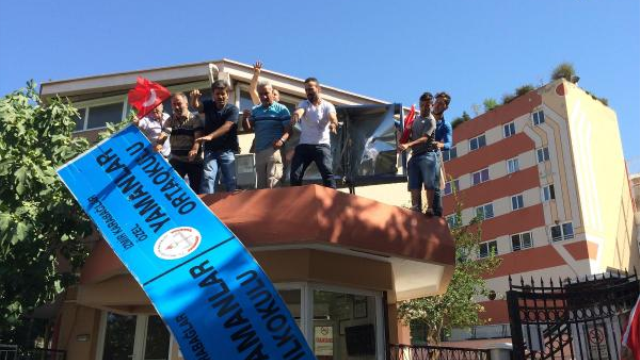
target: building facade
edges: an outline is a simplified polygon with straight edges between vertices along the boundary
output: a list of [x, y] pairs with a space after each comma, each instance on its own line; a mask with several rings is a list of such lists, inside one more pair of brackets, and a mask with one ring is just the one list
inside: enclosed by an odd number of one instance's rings
[[[467, 223], [476, 217], [482, 218], [482, 242], [479, 257], [495, 252], [502, 260], [502, 264], [495, 273], [487, 277], [487, 285], [498, 294], [497, 300], [479, 299], [487, 311], [485, 315], [492, 325], [474, 329], [476, 338], [508, 336], [508, 316], [503, 295], [508, 289], [508, 276], [547, 281], [589, 276], [609, 271], [631, 269], [639, 264], [637, 227], [634, 217], [635, 206], [632, 199], [629, 178], [625, 166], [616, 113], [571, 82], [557, 80], [519, 97], [510, 102], [458, 126], [454, 131], [454, 146], [445, 156], [445, 165], [449, 179], [445, 191], [445, 214], [450, 226], [457, 226], [454, 211], [455, 202], [463, 202], [462, 222]], [[453, 339], [469, 338], [469, 334], [459, 333]]]
[[[274, 283], [312, 348], [321, 359], [385, 359], [387, 344], [410, 343], [408, 329], [398, 326], [396, 304], [400, 300], [443, 293], [453, 273], [455, 247], [445, 220], [430, 218], [393, 205], [407, 201], [406, 185], [399, 183], [358, 186], [358, 196], [314, 185], [248, 191], [256, 181], [250, 179], [244, 186], [244, 191], [203, 196], [202, 200], [244, 243]], [[68, 290], [59, 313], [54, 338], [54, 348], [67, 351], [67, 360], [84, 359], [109, 360], [181, 359], [178, 346], [140, 287], [104, 241], [96, 238], [89, 258], [82, 269], [79, 285]], [[69, 98], [80, 111], [81, 116], [77, 121], [76, 134], [94, 141], [107, 123], [122, 120], [130, 111], [125, 95], [140, 75], [164, 85], [172, 92], [200, 89], [205, 95], [209, 93], [208, 62], [180, 66], [44, 83], [41, 88], [42, 98], [60, 95]], [[252, 72], [252, 66], [228, 60], [215, 61], [220, 76], [231, 84], [230, 100], [243, 110], [252, 106], [248, 90]], [[292, 108], [305, 97], [303, 80], [263, 70], [260, 78], [270, 81], [281, 94], [281, 102]], [[385, 102], [323, 85], [323, 97], [336, 105], [379, 105]], [[253, 135], [240, 131], [240, 153], [237, 162], [238, 175], [254, 172], [249, 151]], [[348, 338], [357, 329], [369, 329], [371, 342], [363, 348], [350, 348]], [[393, 149], [394, 164], [400, 164]]]

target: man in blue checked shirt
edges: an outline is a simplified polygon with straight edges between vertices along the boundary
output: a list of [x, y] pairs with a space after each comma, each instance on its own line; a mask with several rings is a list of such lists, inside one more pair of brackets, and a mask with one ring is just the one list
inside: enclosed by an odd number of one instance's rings
[[[432, 113], [436, 120], [435, 139], [434, 144], [440, 152], [450, 150], [452, 142], [452, 126], [444, 119], [444, 113], [448, 108], [452, 97], [447, 92], [438, 92], [435, 97], [435, 102], [433, 108]], [[431, 206], [434, 215], [441, 217], [443, 216], [442, 194], [442, 189], [440, 186], [436, 186], [433, 199], [433, 203]], [[442, 161], [437, 162], [440, 167], [444, 166]], [[445, 173], [439, 169], [441, 176]], [[443, 179], [441, 180], [445, 181], [448, 179]]]
[[275, 101], [275, 96], [273, 88], [271, 84], [267, 82], [262, 82], [258, 84], [257, 91], [261, 104], [252, 108], [250, 119], [243, 119], [243, 127], [249, 131], [253, 130], [255, 133], [255, 143], [257, 186], [260, 189], [276, 187], [280, 181], [283, 175], [283, 162], [281, 150], [289, 136], [289, 123], [291, 118], [289, 110], [283, 105]]

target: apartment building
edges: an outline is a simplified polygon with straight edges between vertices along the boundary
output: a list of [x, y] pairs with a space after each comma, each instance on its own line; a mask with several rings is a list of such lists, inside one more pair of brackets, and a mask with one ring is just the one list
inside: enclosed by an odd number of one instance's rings
[[478, 256], [483, 257], [495, 252], [503, 261], [498, 270], [487, 278], [487, 285], [499, 295], [496, 300], [478, 299], [486, 309], [485, 315], [492, 325], [474, 330], [486, 337], [498, 337], [506, 335], [508, 320], [506, 300], [502, 296], [508, 289], [508, 276], [541, 279], [562, 279], [588, 276], [609, 271], [631, 269], [639, 264], [637, 228], [634, 219], [634, 206], [615, 112], [574, 84], [563, 80], [557, 80], [519, 97], [457, 127], [454, 131], [454, 147], [445, 154], [445, 166], [450, 179], [447, 183], [444, 200], [446, 218], [450, 226], [457, 226], [454, 208], [457, 200], [462, 202], [462, 222], [467, 223], [475, 217], [483, 218], [481, 247]]

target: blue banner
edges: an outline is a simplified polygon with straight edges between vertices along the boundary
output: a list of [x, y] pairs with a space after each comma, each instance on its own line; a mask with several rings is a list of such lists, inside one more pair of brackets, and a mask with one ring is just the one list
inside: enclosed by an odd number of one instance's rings
[[59, 169], [58, 174], [93, 221], [114, 251], [146, 293], [159, 314], [172, 331], [186, 359], [256, 359], [294, 360], [315, 358], [289, 311], [271, 282], [252, 256], [234, 234], [209, 210], [162, 157], [153, 151], [148, 140], [135, 126], [129, 126]]

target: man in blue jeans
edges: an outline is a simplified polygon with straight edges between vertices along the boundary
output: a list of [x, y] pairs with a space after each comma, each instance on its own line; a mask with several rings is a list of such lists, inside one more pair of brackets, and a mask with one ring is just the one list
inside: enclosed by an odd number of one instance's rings
[[321, 90], [317, 78], [310, 77], [305, 80], [305, 92], [308, 99], [299, 103], [291, 118], [292, 129], [298, 121], [301, 125], [301, 134], [299, 143], [296, 147], [291, 166], [290, 181], [292, 186], [300, 186], [305, 172], [311, 161], [315, 163], [322, 177], [323, 185], [327, 187], [336, 188], [336, 183], [334, 177], [330, 138], [330, 132], [337, 133], [337, 116], [335, 106], [320, 97]]
[[[427, 195], [427, 202], [430, 206], [433, 202], [435, 188], [439, 187], [439, 155], [433, 144], [433, 135], [436, 127], [436, 123], [435, 119], [431, 113], [433, 101], [432, 93], [426, 92], [420, 96], [420, 114], [413, 122], [409, 142], [398, 144], [398, 151], [402, 152], [411, 149], [412, 155], [408, 163], [409, 183], [409, 190], [411, 194], [412, 209], [418, 212], [422, 212], [422, 202], [421, 189], [423, 184]], [[427, 209], [427, 215], [434, 215], [433, 209]]]
[[192, 107], [198, 110], [198, 112], [205, 115], [204, 132], [205, 136], [199, 138], [195, 141], [204, 145], [204, 152], [203, 175], [200, 191], [201, 194], [214, 194], [219, 170], [221, 174], [221, 183], [225, 186], [225, 190], [229, 192], [235, 191], [237, 187], [237, 180], [235, 166], [235, 154], [239, 148], [237, 130], [239, 111], [235, 105], [228, 103], [228, 84], [222, 80], [217, 80], [211, 85], [212, 93], [212, 100], [200, 101], [201, 95], [198, 90], [193, 90], [190, 94]]
[[[440, 152], [450, 150], [452, 142], [452, 129], [451, 124], [446, 121], [444, 117], [444, 112], [448, 109], [451, 99], [450, 95], [445, 92], [438, 92], [435, 97], [435, 102], [432, 112], [436, 120], [435, 139], [434, 145], [437, 147]], [[437, 186], [434, 193], [433, 203], [430, 205], [433, 209], [434, 216], [443, 217], [442, 192], [441, 186]], [[440, 168], [445, 165], [440, 161], [438, 171], [441, 174]], [[441, 156], [439, 160], [442, 160]]]

